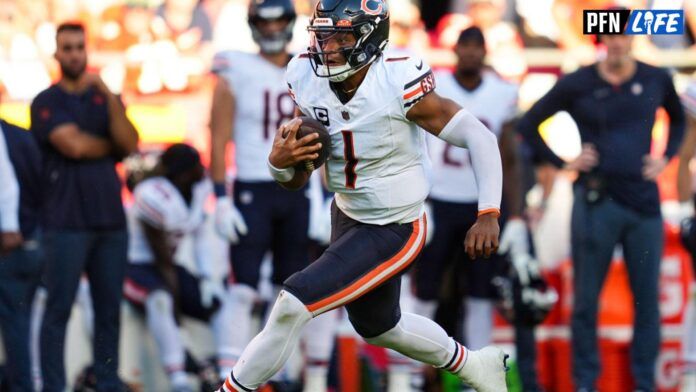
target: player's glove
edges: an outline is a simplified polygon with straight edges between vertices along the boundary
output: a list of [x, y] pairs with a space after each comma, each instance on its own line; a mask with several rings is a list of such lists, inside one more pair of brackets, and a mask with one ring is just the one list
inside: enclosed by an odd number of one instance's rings
[[529, 255], [529, 247], [527, 227], [523, 219], [515, 218], [507, 221], [501, 234], [498, 252], [500, 254], [509, 253], [513, 259], [515, 255]]
[[428, 245], [432, 239], [434, 234], [435, 222], [431, 203], [427, 201], [424, 204], [424, 211], [426, 218], [426, 234], [425, 245]]
[[238, 209], [234, 206], [233, 202], [229, 196], [224, 196], [217, 199], [215, 214], [215, 225], [218, 235], [228, 240], [230, 243], [235, 244], [239, 243], [240, 235], [246, 235], [248, 231], [246, 224], [242, 215]]
[[216, 299], [220, 304], [225, 294], [225, 290], [223, 285], [221, 281], [216, 280], [209, 278], [202, 278], [199, 283], [199, 287], [201, 298], [201, 305], [205, 308], [212, 308]]
[[517, 254], [511, 254], [510, 259], [515, 270], [523, 287], [529, 285], [532, 280], [540, 277], [540, 270], [538, 261], [532, 257], [527, 253], [521, 253]]

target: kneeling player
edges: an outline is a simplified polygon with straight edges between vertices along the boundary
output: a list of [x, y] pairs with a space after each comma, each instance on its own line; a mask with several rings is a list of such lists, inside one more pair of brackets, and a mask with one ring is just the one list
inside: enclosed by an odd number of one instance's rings
[[[222, 282], [213, 281], [210, 266], [209, 242], [203, 226], [205, 221], [204, 203], [212, 192], [212, 185], [204, 179], [204, 173], [198, 152], [190, 146], [183, 144], [175, 144], [166, 150], [161, 157], [159, 168], [163, 175], [146, 179], [136, 186], [134, 192], [134, 203], [130, 212], [129, 237], [129, 262], [125, 286], [125, 295], [130, 301], [143, 306], [147, 317], [147, 325], [157, 344], [162, 363], [170, 379], [172, 391], [191, 391], [184, 368], [185, 350], [180, 338], [177, 320], [181, 314], [207, 321], [211, 321], [218, 348], [219, 361], [229, 350], [230, 344], [226, 326], [230, 325], [230, 315], [225, 306], [226, 302]], [[175, 264], [174, 255], [184, 236], [192, 236], [200, 276], [194, 276], [181, 266]]]

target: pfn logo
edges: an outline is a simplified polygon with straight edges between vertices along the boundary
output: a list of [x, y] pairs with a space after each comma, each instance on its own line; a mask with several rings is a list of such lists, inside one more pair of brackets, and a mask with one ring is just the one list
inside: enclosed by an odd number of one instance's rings
[[608, 34], [651, 35], [655, 34], [676, 35], [683, 34], [684, 30], [684, 23], [683, 10], [583, 10], [583, 34]]

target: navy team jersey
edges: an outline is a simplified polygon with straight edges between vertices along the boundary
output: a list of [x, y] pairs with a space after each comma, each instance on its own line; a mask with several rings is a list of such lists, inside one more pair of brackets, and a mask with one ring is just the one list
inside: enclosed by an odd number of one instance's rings
[[677, 153], [685, 129], [685, 119], [679, 98], [668, 73], [661, 69], [637, 61], [637, 68], [632, 78], [620, 85], [613, 86], [601, 78], [595, 65], [586, 66], [564, 77], [528, 111], [518, 124], [519, 130], [540, 156], [560, 168], [565, 162], [548, 148], [537, 131], [539, 124], [558, 111], [567, 111], [577, 123], [582, 143], [593, 143], [599, 154], [599, 164], [594, 170], [605, 177], [607, 192], [615, 201], [638, 212], [655, 215], [660, 213], [659, 195], [656, 182], [642, 179], [643, 156], [651, 153], [652, 131], [657, 108], [664, 107], [670, 118], [669, 136], [665, 156], [669, 159]]
[[109, 116], [105, 96], [91, 88], [79, 95], [66, 92], [57, 85], [53, 85], [36, 96], [31, 105], [31, 131], [38, 142], [43, 154], [43, 170], [44, 224], [47, 229], [64, 229], [83, 230], [106, 229], [124, 229], [126, 223], [121, 198], [121, 184], [115, 169], [117, 158], [110, 156], [98, 159], [86, 160], [74, 160], [63, 155], [49, 142], [49, 135], [57, 126], [68, 123], [75, 123], [82, 131], [98, 137], [109, 138]]

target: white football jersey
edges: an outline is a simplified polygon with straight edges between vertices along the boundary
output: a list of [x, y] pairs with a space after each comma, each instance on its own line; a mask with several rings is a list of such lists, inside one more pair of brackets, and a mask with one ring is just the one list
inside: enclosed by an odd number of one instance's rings
[[235, 98], [235, 121], [233, 125], [233, 139], [235, 147], [236, 178], [243, 181], [255, 182], [260, 181], [273, 181], [266, 164], [267, 158], [270, 153], [274, 136], [280, 125], [294, 117], [294, 103], [289, 94], [285, 80], [285, 69], [267, 61], [259, 54], [234, 51], [224, 51], [214, 57], [213, 71], [227, 81]]
[[[517, 86], [505, 81], [493, 72], [484, 72], [481, 83], [474, 91], [468, 91], [459, 84], [451, 72], [437, 72], [435, 76], [439, 95], [453, 100], [476, 117], [494, 133], [498, 138], [501, 136], [503, 124], [514, 118], [517, 113]], [[430, 197], [434, 199], [450, 202], [465, 203], [476, 203], [478, 199], [478, 191], [477, 184], [468, 150], [454, 146], [434, 136], [430, 135], [427, 139], [429, 153], [432, 164], [432, 186]]]
[[212, 191], [212, 185], [207, 179], [194, 185], [192, 199], [189, 207], [181, 194], [170, 181], [163, 177], [154, 177], [145, 180], [136, 186], [134, 193], [134, 201], [128, 212], [129, 246], [128, 255], [130, 263], [139, 264], [148, 264], [154, 262], [154, 255], [145, 236], [142, 221], [146, 222], [156, 228], [164, 230], [168, 235], [168, 244], [174, 253], [184, 237], [189, 234], [195, 235], [202, 230], [205, 222], [205, 203]]
[[322, 122], [330, 132], [332, 145], [329, 159], [324, 167], [329, 189], [336, 193], [335, 199], [338, 207], [348, 216], [360, 222], [382, 225], [397, 222], [409, 222], [419, 218], [423, 202], [429, 190], [424, 131], [406, 118], [408, 110], [435, 87], [434, 78], [429, 66], [420, 59], [412, 57], [380, 57], [370, 67], [364, 80], [350, 101], [344, 105], [331, 89], [328, 79], [317, 77], [314, 73], [307, 55], [298, 55], [288, 65], [287, 80], [291, 93], [302, 112]]

